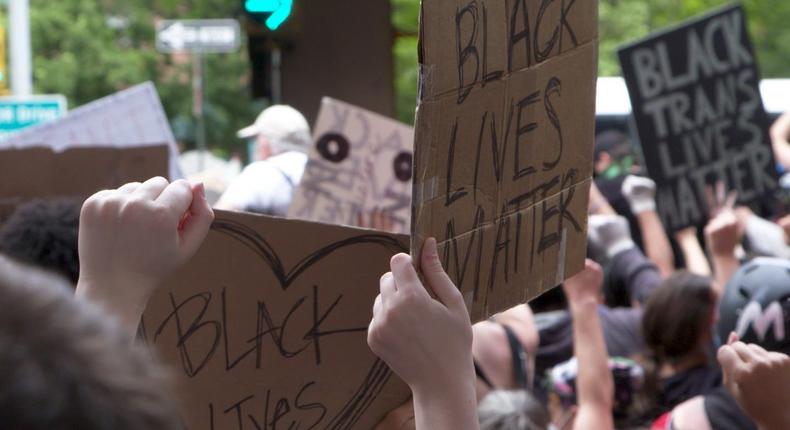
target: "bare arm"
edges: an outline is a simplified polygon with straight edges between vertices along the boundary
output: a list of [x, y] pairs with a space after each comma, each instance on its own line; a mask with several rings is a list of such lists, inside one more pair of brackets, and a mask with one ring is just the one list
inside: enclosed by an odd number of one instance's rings
[[574, 430], [597, 429], [606, 430], [614, 428], [612, 413], [614, 392], [613, 381], [608, 365], [608, 356], [597, 309], [603, 275], [600, 266], [588, 260], [584, 270], [566, 282], [564, 286], [573, 320], [574, 350], [578, 363], [577, 390], [578, 411], [574, 425]]
[[712, 270], [702, 247], [697, 237], [697, 232], [696, 227], [689, 227], [675, 233], [675, 238], [683, 254], [687, 270], [698, 275], [705, 276], [712, 276]]
[[637, 217], [643, 239], [646, 254], [651, 261], [655, 264], [664, 278], [668, 277], [674, 272], [674, 257], [670, 243], [663, 225], [656, 211], [646, 211], [637, 215]]
[[711, 256], [715, 277], [714, 289], [720, 299], [723, 295], [725, 286], [734, 273], [738, 270], [740, 264], [735, 254], [735, 250], [741, 239], [741, 233], [739, 233], [737, 218], [732, 211], [724, 211], [712, 218], [705, 228], [705, 234]]
[[637, 218], [647, 257], [654, 263], [663, 277], [669, 277], [674, 270], [674, 257], [668, 237], [656, 209], [655, 198], [655, 182], [648, 178], [633, 176], [629, 176], [623, 183], [623, 194], [629, 202], [632, 212]]

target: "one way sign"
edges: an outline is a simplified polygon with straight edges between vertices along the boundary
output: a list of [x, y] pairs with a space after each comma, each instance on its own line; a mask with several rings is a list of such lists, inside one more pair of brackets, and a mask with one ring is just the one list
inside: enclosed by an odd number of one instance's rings
[[238, 22], [232, 19], [209, 19], [207, 20], [164, 20], [159, 22], [157, 26], [157, 49], [162, 53], [185, 52], [218, 53], [238, 51], [240, 44], [240, 30]]

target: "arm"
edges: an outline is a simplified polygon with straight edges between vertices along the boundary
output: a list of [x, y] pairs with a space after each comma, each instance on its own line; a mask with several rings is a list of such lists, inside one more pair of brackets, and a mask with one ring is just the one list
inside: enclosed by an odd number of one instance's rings
[[705, 276], [711, 276], [712, 272], [707, 258], [697, 237], [697, 231], [695, 227], [688, 227], [688, 228], [680, 230], [675, 233], [675, 238], [682, 251], [686, 265], [687, 270], [698, 275]]
[[670, 243], [663, 225], [656, 211], [655, 195], [656, 183], [649, 178], [630, 176], [624, 181], [622, 192], [629, 202], [632, 212], [637, 218], [647, 256], [655, 263], [663, 277], [669, 277], [674, 270], [674, 257]]
[[588, 260], [584, 270], [564, 283], [564, 289], [568, 298], [570, 310], [573, 320], [574, 349], [578, 362], [577, 391], [578, 411], [573, 429], [600, 429], [605, 430], [614, 428], [612, 413], [614, 392], [613, 381], [608, 365], [608, 357], [602, 329], [600, 323], [597, 309], [603, 275], [600, 266]]
[[654, 264], [638, 249], [631, 238], [630, 231], [627, 220], [620, 216], [591, 215], [588, 222], [588, 237], [590, 246], [595, 254], [604, 255], [609, 263], [610, 273], [610, 279], [616, 283], [622, 283], [627, 289], [630, 301], [639, 304], [643, 303], [662, 280], [661, 275]]
[[591, 180], [590, 198], [588, 212], [591, 215], [617, 215], [616, 211], [612, 207], [608, 201], [598, 188], [595, 182]]
[[472, 329], [466, 306], [460, 292], [441, 267], [435, 239], [428, 239], [423, 246], [421, 266], [426, 285], [436, 294], [436, 300], [431, 297], [415, 271], [410, 256], [403, 254], [395, 255], [391, 261], [392, 272], [384, 275], [380, 282], [380, 293], [374, 304], [373, 318], [368, 331], [368, 343], [372, 351], [388, 364], [410, 387], [413, 395], [416, 430], [477, 430], [479, 426], [476, 410], [475, 379], [472, 355]]
[[205, 198], [202, 184], [194, 187], [182, 180], [169, 184], [165, 178], [154, 178], [142, 183], [129, 183], [117, 189], [99, 192], [86, 201], [81, 211], [79, 237], [80, 276], [75, 297], [95, 302], [109, 314], [115, 316], [130, 338], [134, 340], [140, 319], [150, 297], [167, 276], [184, 263], [196, 252], [206, 235], [213, 218], [213, 213]]
[[738, 270], [740, 264], [735, 254], [735, 250], [741, 239], [738, 227], [738, 222], [734, 212], [730, 210], [726, 210], [721, 212], [709, 221], [705, 228], [705, 234], [706, 240], [713, 264], [715, 276], [714, 289], [720, 299], [723, 295], [725, 286], [734, 273]]
[[770, 130], [772, 145], [775, 157], [778, 163], [782, 165], [786, 170], [790, 171], [790, 144], [787, 139], [790, 138], [790, 112], [786, 112], [775, 121]]

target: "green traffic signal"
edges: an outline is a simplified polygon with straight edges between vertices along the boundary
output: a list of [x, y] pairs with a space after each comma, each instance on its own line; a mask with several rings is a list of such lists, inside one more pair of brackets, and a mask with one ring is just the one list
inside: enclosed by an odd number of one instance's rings
[[245, 9], [248, 13], [255, 14], [263, 14], [270, 13], [269, 17], [265, 20], [265, 25], [269, 30], [274, 31], [278, 29], [290, 17], [292, 10], [293, 0], [246, 0], [245, 5]]

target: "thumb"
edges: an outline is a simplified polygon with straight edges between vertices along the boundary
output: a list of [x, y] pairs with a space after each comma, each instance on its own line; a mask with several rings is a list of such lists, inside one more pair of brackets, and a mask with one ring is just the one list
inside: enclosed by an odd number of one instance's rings
[[192, 192], [193, 196], [189, 211], [189, 215], [181, 233], [181, 246], [184, 259], [187, 260], [197, 251], [204, 240], [208, 232], [214, 217], [213, 211], [206, 199], [204, 185], [201, 183], [194, 186]]
[[437, 243], [435, 238], [429, 238], [424, 243], [421, 258], [421, 268], [426, 282], [436, 295], [440, 302], [449, 308], [456, 309], [465, 308], [464, 300], [460, 292], [449, 277], [442, 267], [437, 248]]
[[722, 370], [723, 384], [732, 395], [737, 399], [739, 394], [737, 383], [734, 377], [739, 368], [742, 364], [742, 361], [735, 350], [729, 345], [725, 345], [720, 347], [717, 354], [717, 358]]

